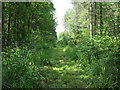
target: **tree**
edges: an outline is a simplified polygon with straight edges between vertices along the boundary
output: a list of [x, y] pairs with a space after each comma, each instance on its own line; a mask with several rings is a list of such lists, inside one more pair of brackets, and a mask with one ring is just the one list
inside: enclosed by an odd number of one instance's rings
[[[55, 22], [53, 18], [53, 11], [55, 10], [52, 3], [45, 2], [35, 3], [29, 2], [21, 3], [15, 2], [12, 2], [8, 3], [3, 3], [3, 17], [4, 15], [3, 22], [3, 45], [4, 47], [8, 46], [12, 46], [13, 47], [17, 45], [17, 46], [21, 46], [29, 43], [33, 43], [37, 42], [35, 40], [37, 39], [43, 43], [45, 43], [49, 41], [50, 44], [51, 42], [50, 43], [49, 38], [53, 43], [54, 42], [55, 42], [56, 37], [55, 28]], [[53, 37], [54, 39], [51, 40], [50, 38]], [[48, 40], [46, 40], [47, 38]]]
[[93, 25], [92, 16], [92, 0], [90, 2], [90, 39], [92, 39], [92, 30], [93, 32], [92, 28], [93, 30], [92, 23]]

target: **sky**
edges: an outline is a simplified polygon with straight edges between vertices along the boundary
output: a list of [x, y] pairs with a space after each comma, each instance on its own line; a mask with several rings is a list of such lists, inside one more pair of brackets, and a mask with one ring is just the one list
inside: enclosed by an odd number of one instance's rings
[[57, 23], [58, 21], [57, 25], [58, 24], [56, 28], [57, 35], [65, 30], [65, 28], [63, 24], [64, 14], [65, 16], [66, 11], [70, 8], [72, 8], [71, 0], [52, 0], [52, 1], [54, 5], [55, 10], [56, 8], [55, 14], [56, 12], [55, 16], [57, 19]]

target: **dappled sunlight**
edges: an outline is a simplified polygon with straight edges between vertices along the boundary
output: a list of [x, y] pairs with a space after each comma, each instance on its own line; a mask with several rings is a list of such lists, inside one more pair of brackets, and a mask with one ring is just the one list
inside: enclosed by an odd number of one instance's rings
[[[48, 77], [51, 83], [48, 83], [53, 86], [51, 87], [72, 87], [70, 86], [74, 87], [82, 87], [85, 85], [81, 86], [81, 85], [79, 86], [79, 84], [83, 83], [82, 84], [86, 83], [82, 81], [89, 79], [88, 76], [83, 74], [84, 72], [82, 68], [81, 69], [81, 64], [77, 63], [73, 60], [67, 59], [66, 55], [65, 57], [65, 51], [64, 53], [63, 48], [53, 48], [55, 49], [51, 52], [54, 52], [50, 54], [53, 56], [54, 54], [54, 58], [53, 57], [49, 59], [55, 59], [57, 59], [52, 61], [54, 62], [51, 62], [53, 66], [48, 66], [50, 65], [44, 66], [40, 66], [40, 69], [44, 72], [48, 73]], [[73, 84], [76, 83], [76, 85]]]
[[[3, 11], [2, 16], [3, 16], [2, 21], [3, 21], [2, 25], [3, 33], [1, 38], [3, 39], [2, 60], [2, 69], [3, 79], [2, 84], [3, 88], [63, 88], [120, 88], [119, 71], [120, 62], [119, 58], [120, 54], [119, 48], [120, 50], [119, 14], [120, 9], [119, 8], [120, 2], [105, 3], [103, 2], [86, 2], [78, 3], [74, 2], [70, 3], [69, 1], [75, 1], [73, 0], [51, 0], [54, 2], [31, 2], [21, 3], [13, 2], [9, 3], [5, 1], [2, 6]], [[58, 15], [58, 17], [55, 17], [55, 11]], [[68, 9], [72, 4], [73, 8]], [[62, 22], [62, 24], [58, 22]], [[57, 33], [62, 32], [59, 34]]]

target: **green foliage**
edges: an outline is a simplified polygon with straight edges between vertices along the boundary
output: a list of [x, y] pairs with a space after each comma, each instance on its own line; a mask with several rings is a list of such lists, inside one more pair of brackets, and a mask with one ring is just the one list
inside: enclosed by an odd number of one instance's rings
[[3, 88], [33, 88], [50, 86], [45, 84], [45, 82], [47, 78], [47, 73], [44, 68], [43, 70], [41, 66], [49, 65], [47, 64], [51, 65], [50, 58], [49, 60], [49, 55], [53, 46], [55, 46], [56, 37], [55, 28], [55, 21], [53, 17], [53, 11], [55, 10], [52, 3], [44, 2], [35, 3], [33, 2], [20, 3], [16, 2], [11, 2], [9, 3], [3, 3], [3, 28], [3, 35], [2, 33], [3, 41], [3, 53], [2, 51], [3, 59]]
[[39, 3], [3, 3], [3, 45], [4, 45], [2, 53], [3, 73], [3, 88], [120, 88], [119, 71], [120, 67], [119, 65], [120, 61], [119, 59], [120, 53], [119, 49], [120, 49], [119, 24], [119, 9], [118, 7], [119, 3], [104, 3], [98, 2], [92, 3], [92, 7], [93, 13], [91, 16], [93, 19], [93, 34], [91, 40], [89, 37], [89, 16], [88, 11], [89, 3], [73, 3], [75, 9], [71, 9], [66, 13], [64, 23], [67, 30], [63, 32], [58, 36], [58, 40], [56, 42], [55, 25], [55, 21], [53, 18], [53, 11], [54, 9], [52, 3], [44, 2]]
[[98, 87], [102, 88], [106, 87], [108, 88], [119, 87], [119, 81], [118, 76], [119, 78], [119, 73], [118, 71], [120, 67], [119, 67], [118, 63], [120, 63], [119, 60], [119, 51], [120, 41], [118, 37], [113, 37], [107, 36], [103, 37], [99, 36], [95, 36], [93, 40], [92, 41], [85, 39], [84, 38], [82, 42], [81, 40], [81, 44], [71, 48], [71, 47], [68, 46], [65, 48], [66, 56], [70, 56], [68, 57], [72, 59], [70, 60], [76, 60], [77, 58], [77, 62], [80, 63], [82, 68], [89, 77], [88, 83], [89, 81], [89, 83], [87, 87]]
[[[88, 31], [82, 28], [87, 25], [88, 25], [88, 16], [84, 14], [88, 14], [87, 8], [84, 3], [73, 3], [74, 7], [75, 8], [70, 10], [66, 13], [64, 22], [67, 29], [67, 31], [63, 32], [59, 35], [59, 39], [58, 42], [62, 45], [66, 47], [64, 49], [66, 57], [68, 57], [71, 59], [69, 60], [75, 61], [80, 64], [81, 64], [81, 67], [84, 71], [84, 75], [87, 75], [88, 77], [87, 83], [85, 87], [94, 88], [98, 88], [96, 87], [102, 88], [106, 88], [104, 87], [111, 88], [118, 87], [120, 86], [119, 84], [120, 82], [118, 76], [119, 78], [119, 71], [120, 67], [119, 67], [118, 63], [120, 63], [119, 58], [119, 50], [120, 46], [119, 33], [119, 8], [119, 2], [117, 3], [107, 3], [96, 2], [92, 3], [92, 16], [91, 14], [92, 20], [92, 27], [93, 25], [92, 32], [92, 37], [93, 37], [90, 41], [89, 35], [89, 31]], [[82, 12], [80, 8], [80, 7], [84, 7], [84, 9]], [[86, 21], [85, 19], [86, 17]]]
[[66, 46], [64, 49], [66, 57], [70, 58], [72, 60], [77, 60], [78, 59], [76, 53], [77, 50], [74, 48], [74, 49], [69, 46]]
[[[86, 75], [88, 76], [87, 85], [86, 83], [85, 87], [91, 88], [98, 88], [96, 87], [102, 88], [106, 88], [104, 87], [110, 88], [119, 87], [119, 81], [120, 83], [118, 76], [119, 78], [119, 70], [120, 68], [118, 64], [119, 62], [120, 64], [119, 59], [119, 49], [120, 43], [119, 36], [116, 36], [115, 34], [112, 36], [108, 36], [110, 35], [106, 33], [107, 31], [106, 25], [104, 25], [102, 33], [102, 35], [94, 35], [92, 40], [89, 39], [87, 32], [81, 33], [75, 32], [80, 30], [78, 29], [75, 30], [69, 29], [73, 31], [66, 31], [60, 34], [58, 42], [61, 44], [62, 44], [66, 47], [64, 49], [66, 57], [70, 58], [70, 60], [75, 61], [80, 64], [81, 64], [81, 67], [84, 71], [84, 75]], [[67, 23], [67, 25], [70, 25], [70, 23]], [[75, 42], [78, 40], [78, 41], [76, 44]], [[75, 37], [80, 36], [77, 38]], [[98, 29], [100, 28], [99, 26]], [[114, 32], [116, 32], [115, 30]], [[111, 34], [113, 34], [112, 32]]]
[[[118, 51], [119, 53], [118, 49], [119, 51], [120, 42], [118, 37], [111, 37], [108, 36], [104, 37], [99, 37], [95, 38], [93, 42], [95, 50], [93, 51], [95, 58], [94, 62], [93, 60], [91, 64], [93, 64], [91, 69], [92, 75], [91, 80], [93, 81], [94, 79], [98, 81], [100, 83], [98, 84], [94, 83], [96, 82], [92, 82], [91, 87], [93, 84], [93, 87], [107, 87], [111, 88], [115, 87], [119, 87], [119, 80], [118, 78], [119, 74], [118, 69], [119, 71], [119, 64], [118, 66], [119, 60], [118, 54], [119, 55]], [[101, 39], [98, 39], [99, 38]]]
[[45, 82], [44, 82], [47, 77], [48, 76], [44, 76], [48, 74], [47, 73], [44, 69], [41, 69], [43, 68], [39, 66], [42, 65], [51, 65], [49, 58], [47, 55], [48, 55], [48, 52], [49, 54], [51, 50], [41, 51], [29, 50], [26, 48], [22, 48], [22, 49], [18, 47], [16, 48], [8, 48], [4, 51], [6, 52], [2, 52], [3, 58], [3, 88], [30, 88], [45, 87]]
[[35, 41], [39, 39], [39, 42], [42, 42], [43, 44], [47, 42], [48, 44], [48, 41], [51, 45], [51, 43], [55, 43], [56, 38], [55, 27], [55, 21], [53, 17], [53, 11], [55, 10], [52, 4], [53, 3], [43, 2], [37, 3], [31, 2], [21, 3], [15, 2], [12, 2], [8, 3], [3, 3], [3, 36], [3, 45], [4, 47], [9, 46], [15, 47], [17, 44], [17, 46], [21, 46], [25, 44], [31, 44]]

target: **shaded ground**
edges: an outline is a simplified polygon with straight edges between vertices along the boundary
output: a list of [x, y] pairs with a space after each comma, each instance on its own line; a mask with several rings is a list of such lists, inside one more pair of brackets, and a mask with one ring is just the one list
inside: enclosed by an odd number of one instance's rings
[[85, 87], [87, 83], [87, 78], [89, 77], [84, 74], [85, 73], [81, 68], [81, 64], [71, 60], [66, 57], [64, 52], [63, 48], [56, 48], [51, 52], [50, 57], [51, 55], [50, 59], [52, 64], [51, 66], [45, 66], [43, 67], [46, 71], [48, 75], [47, 74], [48, 79], [46, 80], [46, 84], [50, 86], [48, 87], [55, 88], [78, 88]]

